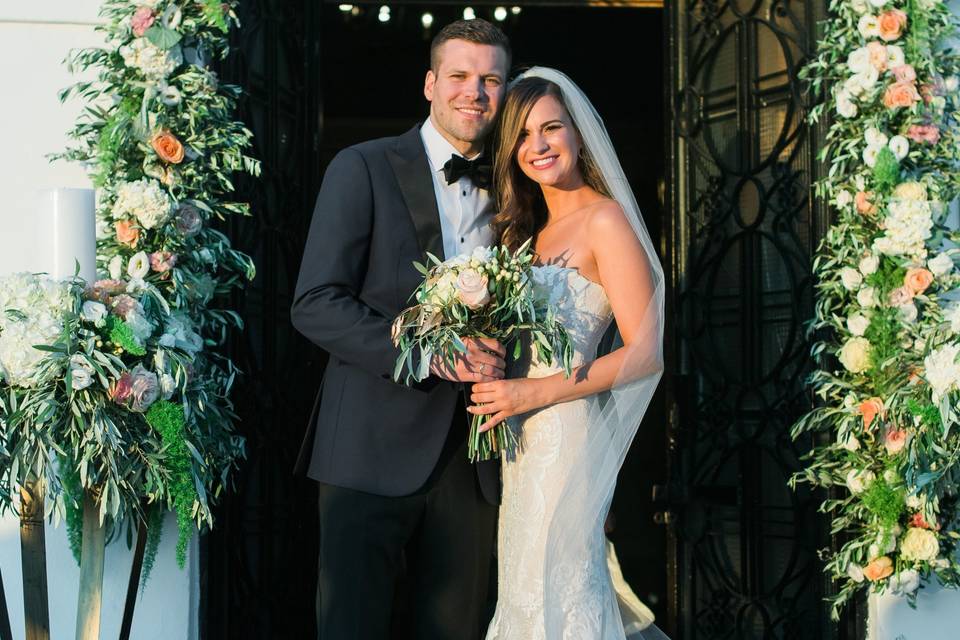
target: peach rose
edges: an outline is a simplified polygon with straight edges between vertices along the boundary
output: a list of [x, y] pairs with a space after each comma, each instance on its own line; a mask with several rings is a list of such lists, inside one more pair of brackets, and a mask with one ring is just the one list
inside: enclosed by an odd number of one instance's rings
[[877, 210], [876, 206], [872, 203], [872, 199], [874, 196], [873, 192], [869, 192], [859, 191], [854, 197], [855, 206], [858, 212], [865, 215], [873, 215]]
[[171, 133], [167, 131], [162, 131], [154, 136], [151, 140], [151, 144], [154, 150], [160, 159], [166, 162], [174, 164], [178, 164], [182, 162], [184, 158], [184, 148], [181, 142]]
[[127, 220], [120, 220], [115, 223], [115, 228], [117, 240], [120, 244], [123, 244], [135, 249], [140, 239], [140, 231], [133, 221]]
[[872, 397], [861, 402], [858, 408], [863, 418], [864, 428], [869, 429], [873, 421], [878, 414], [883, 418], [884, 406], [882, 399], [876, 397]]
[[155, 15], [153, 11], [150, 7], [142, 6], [136, 10], [131, 19], [132, 32], [138, 37], [142, 37], [146, 32], [155, 22]]
[[482, 275], [473, 269], [466, 269], [458, 275], [456, 283], [457, 296], [461, 302], [471, 309], [479, 309], [488, 303], [490, 299], [488, 288], [488, 279], [486, 275]]
[[907, 16], [903, 11], [896, 9], [892, 9], [879, 14], [878, 21], [879, 35], [881, 39], [887, 42], [893, 41], [899, 38], [907, 24]]
[[911, 302], [913, 298], [913, 291], [905, 286], [892, 290], [888, 298], [890, 306], [895, 307], [899, 307], [907, 304]]
[[934, 279], [931, 272], [924, 268], [911, 268], [907, 270], [904, 279], [904, 287], [909, 289], [916, 295], [924, 292], [930, 285]]
[[884, 44], [877, 42], [870, 42], [866, 47], [869, 55], [870, 63], [876, 68], [878, 72], [884, 72], [887, 68], [888, 55], [886, 47]]
[[886, 556], [882, 556], [871, 561], [864, 569], [863, 573], [868, 580], [876, 582], [890, 576], [893, 572], [893, 564], [891, 559]]
[[905, 135], [915, 142], [924, 142], [932, 144], [936, 144], [939, 140], [940, 136], [940, 131], [936, 126], [930, 125], [911, 125]]
[[889, 108], [909, 107], [921, 99], [915, 84], [906, 82], [897, 82], [888, 86], [884, 94], [883, 99], [884, 105]]
[[916, 79], [916, 74], [914, 69], [910, 64], [905, 64], [896, 67], [891, 70], [892, 71], [897, 82], [914, 82]]
[[888, 454], [894, 455], [900, 452], [905, 446], [907, 438], [907, 433], [905, 430], [897, 429], [888, 429], [886, 432], [884, 442], [884, 446]]

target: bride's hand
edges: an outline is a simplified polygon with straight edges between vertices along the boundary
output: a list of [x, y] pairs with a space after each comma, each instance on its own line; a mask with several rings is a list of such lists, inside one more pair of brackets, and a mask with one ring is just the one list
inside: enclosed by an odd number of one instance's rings
[[518, 378], [473, 384], [470, 400], [477, 405], [468, 407], [467, 411], [476, 415], [491, 415], [489, 419], [480, 426], [479, 432], [488, 431], [509, 417], [529, 412], [546, 404], [542, 397], [542, 379], [530, 378]]

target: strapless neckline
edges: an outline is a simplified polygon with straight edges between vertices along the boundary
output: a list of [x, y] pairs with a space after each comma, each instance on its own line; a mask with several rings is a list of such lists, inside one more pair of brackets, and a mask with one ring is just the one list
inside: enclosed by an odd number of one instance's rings
[[577, 268], [562, 265], [549, 264], [545, 265], [534, 265], [534, 268], [540, 270], [565, 271], [573, 274], [580, 280], [600, 290], [604, 295], [606, 297], [605, 289], [601, 284], [588, 278], [580, 273]]

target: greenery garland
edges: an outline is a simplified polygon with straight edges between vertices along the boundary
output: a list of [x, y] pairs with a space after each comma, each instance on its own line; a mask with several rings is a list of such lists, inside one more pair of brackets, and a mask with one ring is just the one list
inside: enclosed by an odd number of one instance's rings
[[960, 279], [955, 264], [958, 255], [956, 223], [948, 225], [949, 207], [960, 189], [960, 138], [958, 134], [958, 56], [946, 46], [957, 33], [957, 20], [941, 0], [832, 0], [816, 58], [803, 70], [813, 89], [827, 97], [810, 112], [812, 123], [826, 116], [829, 124], [821, 157], [830, 169], [816, 187], [816, 194], [831, 206], [835, 219], [819, 249], [813, 266], [818, 283], [813, 327], [820, 339], [812, 350], [819, 364], [811, 380], [820, 404], [793, 427], [794, 438], [813, 431], [829, 436], [810, 455], [805, 469], [790, 481], [840, 489], [820, 507], [833, 516], [832, 533], [845, 533], [843, 546], [830, 554], [825, 568], [837, 584], [832, 613], [836, 617], [844, 603], [862, 589], [906, 595], [913, 606], [921, 583], [936, 577], [943, 585], [960, 587], [960, 569], [955, 556], [958, 537], [957, 486], [960, 479], [960, 363]]
[[235, 311], [216, 308], [215, 301], [254, 276], [253, 262], [210, 225], [231, 215], [249, 213], [247, 204], [232, 201], [232, 173], [239, 171], [259, 175], [259, 164], [245, 154], [252, 135], [233, 115], [240, 88], [220, 83], [210, 64], [228, 54], [227, 31], [236, 22], [234, 3], [206, 0], [106, 0], [100, 11], [106, 46], [71, 53], [71, 70], [95, 69], [96, 80], [75, 84], [60, 97], [78, 96], [88, 103], [71, 136], [79, 145], [55, 157], [84, 162], [97, 186], [97, 258], [100, 281], [57, 283], [38, 276], [19, 274], [0, 280], [0, 478], [11, 490], [0, 495], [7, 508], [18, 487], [37, 478], [48, 488], [48, 512], [67, 517], [72, 545], [77, 545], [82, 494], [89, 491], [99, 499], [101, 518], [109, 525], [146, 519], [150, 526], [145, 576], [150, 571], [159, 539], [159, 504], [176, 512], [179, 532], [176, 558], [182, 567], [192, 531], [213, 525], [210, 502], [228, 486], [230, 473], [243, 453], [243, 439], [234, 433], [230, 390], [237, 372], [232, 362], [216, 352], [231, 328], [243, 324]]

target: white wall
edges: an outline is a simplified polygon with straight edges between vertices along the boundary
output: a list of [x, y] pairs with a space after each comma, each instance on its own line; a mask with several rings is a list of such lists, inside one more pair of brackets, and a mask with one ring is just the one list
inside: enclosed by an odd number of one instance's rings
[[[103, 39], [92, 29], [97, 20], [98, 0], [44, 0], [31, 3], [0, 1], [0, 77], [3, 83], [0, 104], [0, 233], [0, 274], [23, 270], [38, 271], [49, 268], [48, 243], [33, 233], [34, 196], [37, 190], [54, 187], [90, 187], [90, 183], [80, 166], [61, 162], [50, 164], [44, 155], [62, 150], [68, 143], [66, 135], [80, 113], [81, 103], [60, 104], [56, 93], [76, 80], [61, 63], [70, 49], [99, 45]], [[197, 638], [198, 582], [196, 540], [191, 547], [187, 567], [179, 571], [174, 560], [176, 525], [172, 515], [165, 523], [165, 534], [149, 584], [138, 600], [131, 638], [175, 640]], [[51, 639], [69, 638], [74, 634], [79, 570], [67, 546], [65, 528], [46, 527], [48, 584], [50, 593]], [[108, 546], [105, 566], [101, 638], [118, 637], [132, 555], [122, 539]], [[0, 565], [14, 637], [24, 637], [22, 587], [18, 522], [9, 516], [0, 519]]]

